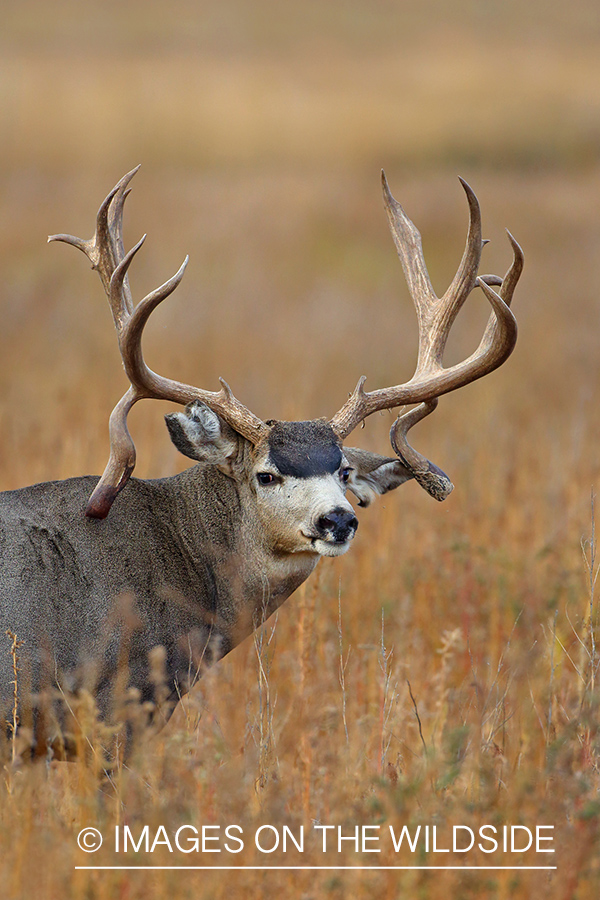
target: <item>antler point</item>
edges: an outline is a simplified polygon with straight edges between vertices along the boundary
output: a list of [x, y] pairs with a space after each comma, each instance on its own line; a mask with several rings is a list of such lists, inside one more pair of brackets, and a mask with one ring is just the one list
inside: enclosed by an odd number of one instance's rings
[[228, 383], [221, 377], [219, 377], [219, 381], [222, 387], [224, 393], [228, 399], [232, 397], [233, 393]]
[[514, 251], [516, 251], [522, 258], [523, 254], [522, 248], [516, 239], [508, 229], [506, 229], [506, 232], [512, 247]]
[[384, 195], [384, 202], [390, 206], [397, 203], [390, 189], [384, 170], [382, 168], [381, 173], [381, 177], [382, 187]]
[[470, 202], [474, 201], [475, 204], [479, 205], [477, 197], [474, 190], [466, 180], [459, 176], [459, 180]]

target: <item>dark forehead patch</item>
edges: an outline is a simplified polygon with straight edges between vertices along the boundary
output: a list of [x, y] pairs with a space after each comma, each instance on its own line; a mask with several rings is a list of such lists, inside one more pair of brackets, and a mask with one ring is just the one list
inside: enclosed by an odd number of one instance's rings
[[295, 422], [278, 422], [273, 422], [268, 438], [269, 454], [270, 460], [282, 475], [288, 475], [300, 478], [305, 478], [336, 472], [341, 463], [342, 455], [339, 439], [328, 423], [319, 421]]

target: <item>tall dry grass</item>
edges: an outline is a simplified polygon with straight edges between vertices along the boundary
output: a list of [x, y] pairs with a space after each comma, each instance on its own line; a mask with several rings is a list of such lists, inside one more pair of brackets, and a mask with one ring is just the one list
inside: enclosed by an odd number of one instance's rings
[[[409, 17], [405, 35], [385, 4], [353, 5], [340, 33], [309, 4], [293, 41], [267, 3], [259, 5], [273, 37], [239, 5], [240, 20], [229, 27], [215, 7], [190, 13], [187, 52], [179, 53], [182, 26], [152, 3], [141, 21], [133, 3], [110, 54], [103, 37], [116, 31], [78, 9], [79, 18], [49, 17], [46, 6], [28, 29], [15, 6], [0, 84], [5, 131], [0, 211], [0, 408], [2, 488], [102, 470], [106, 457], [106, 417], [124, 387], [108, 310], [95, 276], [73, 249], [43, 244], [50, 232], [91, 233], [95, 209], [111, 184], [134, 163], [144, 162], [127, 209], [127, 243], [150, 233], [131, 278], [138, 297], [174, 272], [186, 251], [193, 257], [185, 281], [147, 329], [146, 358], [158, 371], [212, 388], [223, 374], [241, 399], [263, 417], [301, 418], [332, 414], [364, 371], [373, 386], [408, 378], [415, 358], [416, 325], [378, 197], [378, 166], [421, 230], [434, 285], [445, 288], [461, 255], [467, 216], [456, 173], [470, 180], [484, 207], [485, 271], [504, 272], [511, 256], [502, 228], [507, 225], [526, 249], [526, 269], [514, 303], [521, 333], [515, 354], [501, 371], [447, 399], [413, 436], [419, 448], [447, 470], [458, 487], [441, 507], [410, 483], [363, 513], [355, 547], [341, 560], [327, 561], [256, 639], [249, 639], [209, 672], [160, 736], [137, 743], [130, 759], [105, 776], [102, 748], [109, 740], [84, 697], [78, 711], [85, 737], [80, 760], [71, 766], [13, 764], [10, 741], [4, 748], [0, 809], [0, 882], [4, 896], [123, 898], [257, 896], [278, 892], [295, 897], [423, 896], [593, 898], [599, 886], [597, 503], [591, 501], [599, 482], [597, 257], [600, 244], [596, 32], [580, 14], [536, 32], [534, 20], [517, 29], [506, 4], [494, 12], [502, 42], [489, 47], [489, 22], [459, 5], [459, 22], [427, 29], [428, 8]], [[176, 856], [156, 850], [151, 864], [331, 865], [330, 872], [85, 872], [74, 866], [117, 864], [109, 848], [89, 857], [76, 848], [81, 827], [150, 829], [239, 823], [247, 834], [264, 823], [310, 828], [312, 822], [341, 825], [496, 824], [554, 825], [557, 871], [345, 871], [339, 866], [374, 863], [372, 855], [308, 847], [305, 853]], [[139, 404], [132, 416], [142, 477], [169, 474], [182, 465], [165, 434], [162, 404]], [[482, 299], [474, 296], [452, 336], [450, 359], [472, 352], [486, 319]], [[379, 415], [352, 438], [359, 445], [386, 452], [390, 416]], [[395, 857], [386, 846], [377, 865], [465, 863], [464, 856]], [[140, 853], [126, 859], [141, 866], [150, 860]], [[316, 44], [310, 21], [324, 25]], [[490, 862], [476, 851], [469, 863]]]

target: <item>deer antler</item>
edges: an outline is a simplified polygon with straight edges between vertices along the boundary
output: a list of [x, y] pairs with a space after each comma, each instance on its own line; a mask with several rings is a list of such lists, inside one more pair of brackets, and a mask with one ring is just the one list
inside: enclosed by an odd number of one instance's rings
[[[469, 227], [465, 250], [456, 275], [443, 297], [438, 299], [433, 289], [424, 260], [420, 233], [390, 192], [385, 175], [382, 171], [383, 195], [393, 237], [416, 310], [419, 328], [419, 350], [415, 373], [407, 383], [368, 392], [364, 390], [365, 376], [361, 377], [352, 395], [331, 420], [331, 425], [343, 439], [365, 418], [380, 410], [417, 403], [423, 404], [409, 413], [399, 417], [392, 429], [391, 438], [394, 449], [413, 472], [416, 479], [437, 499], [444, 499], [453, 487], [444, 474], [412, 449], [405, 438], [410, 427], [434, 410], [436, 405], [435, 398], [461, 387], [487, 374], [505, 362], [515, 346], [517, 331], [516, 321], [509, 307], [523, 267], [523, 253], [515, 239], [507, 232], [513, 251], [513, 263], [503, 279], [493, 275], [477, 276], [482, 248], [480, 207], [474, 192], [464, 180], [460, 179], [469, 203]], [[480, 287], [492, 307], [492, 314], [478, 348], [469, 358], [448, 368], [443, 367], [442, 360], [449, 333], [457, 315], [469, 294], [476, 286]], [[498, 293], [492, 289], [492, 285], [499, 287]]]
[[148, 295], [134, 308], [127, 275], [130, 264], [144, 242], [145, 236], [126, 254], [122, 238], [123, 207], [129, 192], [128, 185], [138, 170], [138, 166], [122, 178], [105, 199], [98, 211], [95, 236], [88, 241], [68, 234], [51, 235], [47, 240], [67, 242], [83, 251], [99, 274], [109, 301], [117, 333], [123, 364], [131, 386], [115, 407], [109, 419], [110, 457], [104, 473], [89, 500], [85, 515], [95, 518], [105, 518], [118, 494], [126, 484], [135, 466], [135, 447], [127, 427], [127, 416], [133, 405], [140, 399], [161, 399], [184, 404], [197, 400], [204, 401], [239, 433], [255, 444], [268, 429], [264, 423], [234, 397], [227, 383], [221, 378], [221, 391], [211, 392], [162, 377], [151, 370], [143, 359], [141, 341], [144, 327], [154, 309], [175, 290], [181, 281], [188, 261], [187, 257], [177, 273], [163, 285]]

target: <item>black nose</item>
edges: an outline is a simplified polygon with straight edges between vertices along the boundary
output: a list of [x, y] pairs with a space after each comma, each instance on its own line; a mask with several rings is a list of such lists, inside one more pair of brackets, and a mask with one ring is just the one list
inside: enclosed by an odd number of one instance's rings
[[325, 537], [331, 536], [336, 543], [345, 543], [354, 533], [358, 527], [358, 520], [352, 511], [345, 510], [341, 508], [337, 508], [318, 518], [316, 525], [319, 532]]

